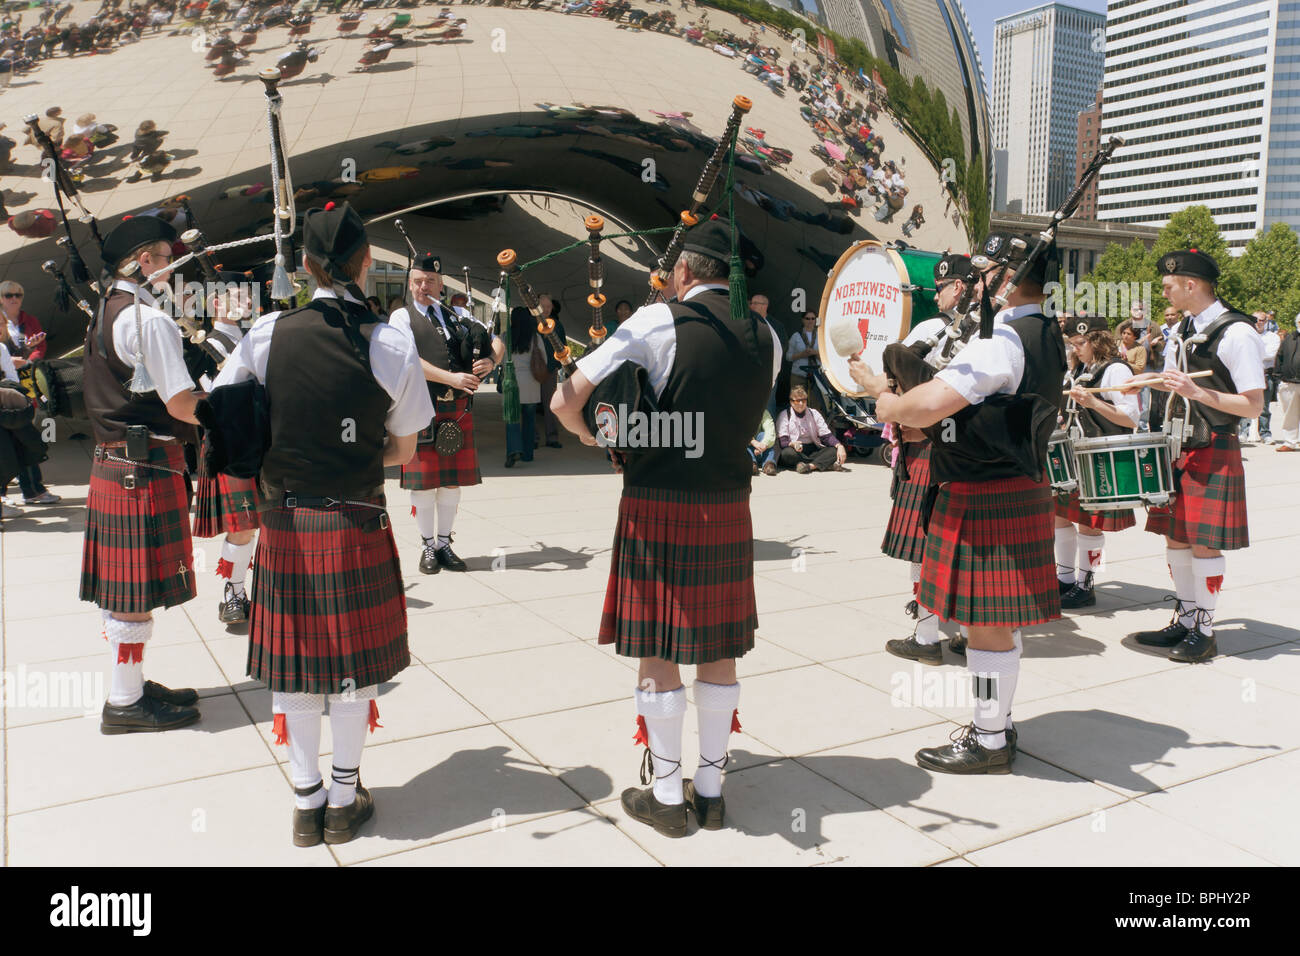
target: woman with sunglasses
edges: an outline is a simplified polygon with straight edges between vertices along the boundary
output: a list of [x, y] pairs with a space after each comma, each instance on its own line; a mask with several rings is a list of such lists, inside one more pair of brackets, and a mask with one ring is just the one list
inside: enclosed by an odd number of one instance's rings
[[[24, 291], [19, 283], [12, 281], [0, 282], [0, 314], [4, 318], [0, 328], [0, 342], [5, 343], [17, 370], [44, 359], [46, 351], [45, 334], [39, 319], [22, 310]], [[24, 505], [42, 505], [59, 503], [61, 497], [49, 491], [44, 484], [39, 465], [30, 465], [19, 470], [18, 478]]]

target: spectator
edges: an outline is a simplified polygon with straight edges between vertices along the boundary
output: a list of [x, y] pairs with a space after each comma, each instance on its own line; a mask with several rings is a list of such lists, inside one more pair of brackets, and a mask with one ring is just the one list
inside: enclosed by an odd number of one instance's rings
[[390, 315], [398, 309], [405, 307], [405, 300], [400, 296], [391, 296], [388, 302], [387, 310]]
[[537, 335], [535, 322], [526, 306], [515, 306], [510, 313], [512, 358], [519, 390], [521, 415], [519, 424], [507, 425], [507, 452], [505, 467], [510, 468], [520, 461], [533, 462], [536, 442], [536, 421], [542, 393], [542, 382], [537, 376], [538, 371], [543, 373], [543, 378], [548, 377], [550, 371], [546, 367], [546, 357], [541, 338]]
[[1300, 332], [1293, 331], [1281, 339], [1275, 365], [1278, 383], [1278, 395], [1281, 407], [1282, 420], [1277, 451], [1282, 452], [1300, 452]]
[[142, 160], [147, 156], [160, 149], [167, 132], [158, 130], [155, 122], [151, 120], [145, 120], [138, 127], [133, 140], [133, 146], [128, 158], [132, 162]]
[[[1263, 406], [1258, 421], [1259, 440], [1265, 444], [1272, 444], [1271, 428], [1271, 402], [1277, 398], [1277, 382], [1273, 372], [1281, 343], [1276, 324], [1270, 321], [1267, 314], [1263, 312], [1255, 312], [1256, 330], [1264, 340], [1264, 354], [1265, 384]], [[1243, 420], [1240, 429], [1240, 437], [1243, 442], [1250, 433], [1251, 424], [1250, 420]]]
[[380, 299], [376, 295], [371, 295], [366, 297], [365, 301], [367, 305], [374, 314], [380, 317], [381, 321], [387, 321], [389, 315], [384, 310]]
[[1146, 367], [1147, 355], [1145, 347], [1138, 342], [1138, 334], [1131, 320], [1124, 320], [1117, 329], [1118, 336], [1125, 358], [1135, 375], [1139, 375], [1143, 373]]
[[817, 315], [813, 312], [806, 312], [802, 320], [802, 328], [791, 336], [786, 352], [786, 357], [791, 363], [791, 374], [790, 381], [792, 387], [802, 386], [806, 388], [808, 384], [810, 366], [818, 361], [818, 348], [816, 326]]
[[918, 203], [914, 208], [909, 219], [904, 223], [902, 228], [904, 235], [910, 238], [912, 231], [924, 224], [923, 207]]
[[769, 306], [769, 300], [765, 295], [759, 294], [755, 294], [750, 297], [749, 304], [750, 309], [762, 317], [766, 319]]
[[[542, 382], [541, 399], [547, 447], [559, 449], [563, 447], [558, 435], [558, 421], [551, 409], [551, 401], [557, 386], [560, 366], [550, 349], [545, 349], [548, 372], [546, 379]], [[543, 312], [555, 320], [555, 333], [561, 342], [567, 342], [567, 337], [563, 326], [559, 320], [561, 304], [549, 295], [542, 295], [539, 300]]]
[[772, 476], [777, 473], [776, 460], [777, 456], [776, 439], [776, 430], [770, 413], [764, 409], [758, 432], [751, 441], [749, 451], [753, 464], [753, 474], [758, 475], [761, 470], [764, 475]]
[[619, 301], [615, 306], [614, 312], [616, 317], [612, 320], [607, 320], [606, 323], [607, 334], [606, 339], [615, 332], [620, 325], [626, 321], [633, 313], [634, 309], [630, 301], [625, 299]]
[[[37, 126], [47, 134], [56, 148], [61, 148], [64, 135], [64, 121], [61, 115], [61, 108], [56, 106], [48, 109], [44, 117], [38, 121]], [[25, 142], [25, 145], [39, 146], [29, 128]]]
[[[18, 283], [11, 281], [0, 282], [0, 305], [5, 321], [0, 324], [0, 365], [3, 369], [2, 379], [18, 380], [17, 369], [43, 357], [45, 353], [44, 335], [38, 320], [21, 310], [23, 291]], [[62, 499], [45, 488], [39, 464], [18, 467], [17, 476], [25, 505], [56, 504]], [[5, 516], [12, 516], [12, 512], [7, 512]], [[7, 488], [0, 490], [7, 494]]]
[[807, 389], [797, 385], [790, 391], [790, 406], [777, 417], [777, 433], [780, 446], [779, 461], [782, 467], [793, 468], [800, 474], [821, 470], [842, 470], [846, 454], [845, 448], [833, 434], [818, 411], [807, 407]]

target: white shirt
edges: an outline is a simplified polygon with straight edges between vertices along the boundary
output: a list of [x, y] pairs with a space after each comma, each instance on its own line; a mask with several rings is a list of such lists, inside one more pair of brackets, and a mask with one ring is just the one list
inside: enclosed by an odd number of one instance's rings
[[[1265, 387], [1265, 348], [1263, 339], [1251, 324], [1238, 322], [1231, 325], [1219, 335], [1215, 348], [1218, 358], [1228, 370], [1239, 394]], [[1203, 332], [1211, 323], [1229, 310], [1222, 301], [1216, 301], [1192, 319], [1194, 335]], [[1178, 369], [1178, 349], [1166, 346], [1164, 370]]]
[[[1136, 427], [1140, 414], [1138, 391], [1115, 391], [1107, 390], [1098, 394], [1100, 398], [1114, 405], [1117, 409], [1130, 417]], [[1107, 367], [1099, 382], [1088, 381], [1084, 386], [1108, 389], [1112, 389], [1135, 377], [1131, 368], [1124, 363], [1116, 362]], [[1100, 416], [1101, 412], [1093, 412]]]
[[945, 369], [937, 373], [936, 378], [951, 387], [972, 405], [979, 404], [991, 394], [1014, 394], [1022, 382], [1025, 366], [1025, 355], [1022, 342], [1014, 330], [1006, 327], [1005, 323], [1021, 316], [1039, 313], [1042, 307], [1033, 302], [1000, 311], [995, 317], [993, 335], [988, 340], [974, 336]]
[[807, 377], [807, 369], [810, 357], [795, 359], [795, 354], [809, 348], [818, 349], [816, 329], [809, 336], [810, 341], [805, 340], [802, 328], [791, 336], [786, 352], [785, 357], [792, 361], [792, 373]]
[[1264, 347], [1264, 367], [1266, 370], [1274, 367], [1277, 355], [1280, 348], [1281, 338], [1277, 332], [1269, 331], [1260, 334]]
[[[627, 360], [646, 367], [651, 387], [657, 397], [661, 395], [673, 366], [677, 343], [675, 325], [671, 310], [665, 302], [639, 308], [600, 347], [577, 361], [578, 368], [594, 384], [598, 384]], [[766, 319], [771, 333], [773, 348], [773, 384], [780, 371], [782, 350], [779, 335]], [[709, 289], [728, 290], [725, 283], [705, 283], [692, 288], [681, 300], [687, 301]]]
[[537, 342], [538, 338], [535, 334], [531, 348], [523, 352], [516, 352], [512, 355], [519, 392], [519, 397], [521, 405], [537, 404], [541, 402], [541, 384], [533, 375], [531, 367], [531, 360], [532, 348], [539, 348], [545, 355], [545, 346]]
[[[434, 300], [428, 307], [422, 307], [413, 300], [412, 304], [417, 313], [436, 325], [447, 340], [450, 336], [447, 324], [448, 318], [447, 310], [438, 302]], [[394, 311], [389, 317], [388, 324], [402, 330], [408, 337], [412, 337], [410, 308], [404, 307]]]
[[[427, 427], [435, 415], [413, 340], [406, 334], [383, 323], [376, 323], [370, 336], [369, 352], [372, 374], [392, 399], [385, 421], [386, 431], [395, 436], [411, 436]], [[281, 313], [274, 312], [263, 316], [256, 322], [227, 361], [213, 384], [214, 389], [254, 378], [265, 384], [274, 327]], [[338, 297], [332, 290], [316, 289], [313, 299]], [[350, 296], [344, 296], [349, 301], [357, 301]]]
[[[130, 368], [134, 367], [137, 350], [142, 351], [144, 366], [160, 399], [165, 403], [177, 394], [195, 389], [195, 385], [184, 362], [181, 329], [172, 317], [158, 308], [159, 302], [147, 288], [139, 287], [139, 334], [137, 336], [136, 307], [128, 305], [113, 323], [113, 346], [118, 358]], [[111, 288], [130, 292], [137, 288], [135, 284], [118, 278]]]
[[2, 343], [0, 343], [0, 377], [5, 380], [18, 381], [18, 376], [17, 371], [7, 347]]
[[939, 315], [923, 321], [912, 328], [902, 341], [903, 345], [908, 346], [925, 340], [933, 336], [942, 343], [942, 337], [950, 321], [945, 315]]

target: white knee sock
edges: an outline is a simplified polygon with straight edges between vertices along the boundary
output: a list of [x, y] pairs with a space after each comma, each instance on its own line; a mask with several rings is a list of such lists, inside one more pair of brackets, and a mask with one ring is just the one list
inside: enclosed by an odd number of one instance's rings
[[1192, 563], [1196, 606], [1199, 611], [1196, 628], [1202, 633], [1208, 636], [1213, 634], [1213, 621], [1219, 592], [1222, 584], [1226, 562], [1223, 556], [1209, 558], [1193, 558]]
[[233, 587], [235, 594], [244, 595], [244, 581], [255, 546], [255, 539], [243, 545], [233, 544], [228, 538], [222, 542], [221, 561], [230, 564], [227, 576]]
[[635, 696], [638, 714], [645, 728], [647, 745], [653, 761], [654, 781], [654, 795], [661, 804], [676, 805], [683, 803], [681, 765], [683, 724], [687, 704], [685, 688], [681, 687], [669, 692], [654, 693], [637, 689]]
[[1012, 706], [1019, 668], [1021, 652], [1018, 648], [1009, 651], [997, 652], [967, 648], [968, 667], [973, 677], [975, 697], [974, 721], [980, 742], [987, 749], [999, 749], [1006, 746], [1005, 732]]
[[357, 697], [349, 701], [330, 699], [330, 722], [333, 741], [332, 780], [329, 790], [329, 805], [333, 807], [345, 807], [354, 803], [359, 776], [359, 768], [372, 700]]
[[412, 506], [420, 536], [426, 540], [434, 538], [437, 532], [437, 525], [436, 499], [438, 489], [412, 490], [411, 495]]
[[741, 684], [721, 685], [696, 680], [693, 686], [696, 701], [700, 747], [700, 762], [693, 778], [693, 787], [704, 797], [721, 797], [722, 771], [726, 762], [728, 741], [736, 718]]
[[1185, 610], [1179, 617], [1179, 621], [1184, 627], [1193, 628], [1195, 620], [1196, 588], [1194, 577], [1192, 551], [1188, 549], [1174, 549], [1166, 547], [1167, 563], [1173, 580], [1176, 595]]
[[[276, 718], [273, 726], [277, 741], [287, 744], [291, 784], [297, 790], [303, 790], [322, 782], [319, 766], [321, 719], [324, 709], [324, 697], [318, 694], [272, 692], [272, 708]], [[328, 794], [323, 786], [314, 792], [306, 795], [295, 793], [295, 806], [300, 809], [313, 809], [323, 805]]]
[[152, 635], [153, 621], [129, 622], [110, 617], [104, 623], [104, 632], [113, 655], [110, 690], [108, 700], [112, 706], [128, 706], [140, 700], [144, 694], [143, 661], [144, 647]]
[[1057, 578], [1063, 583], [1072, 583], [1076, 581], [1075, 571], [1076, 549], [1076, 529], [1073, 524], [1065, 527], [1059, 527], [1055, 529], [1055, 557]]
[[459, 487], [437, 489], [437, 518], [439, 531], [437, 543], [440, 547], [449, 544], [456, 513], [461, 496], [461, 491]]
[[1098, 535], [1087, 535], [1081, 533], [1077, 535], [1077, 561], [1078, 575], [1075, 582], [1082, 586], [1086, 581], [1091, 588], [1093, 582], [1088, 578], [1089, 574], [1095, 575], [1100, 569], [1104, 556], [1104, 534]]

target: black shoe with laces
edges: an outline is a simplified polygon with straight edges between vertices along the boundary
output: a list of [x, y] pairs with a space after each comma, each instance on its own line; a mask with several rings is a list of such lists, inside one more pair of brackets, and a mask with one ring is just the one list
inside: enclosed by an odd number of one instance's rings
[[246, 623], [249, 618], [251, 603], [245, 592], [235, 593], [233, 582], [227, 582], [224, 589], [223, 598], [219, 605], [219, 621], [224, 624], [233, 624]]
[[1058, 591], [1060, 595], [1064, 595], [1074, 588], [1074, 582], [1067, 582], [1061, 581], [1058, 576]]
[[144, 696], [178, 707], [189, 707], [195, 705], [199, 698], [196, 690], [189, 688], [173, 689], [152, 681], [144, 681]]
[[937, 643], [926, 645], [920, 644], [915, 638], [915, 634], [903, 639], [888, 640], [885, 647], [888, 653], [901, 658], [929, 665], [942, 665], [943, 661], [941, 644]]
[[1217, 654], [1216, 642], [1213, 634], [1205, 635], [1198, 626], [1190, 631], [1184, 639], [1174, 647], [1169, 656], [1169, 660], [1177, 662], [1188, 663], [1203, 662], [1211, 659]]
[[960, 633], [949, 640], [949, 648], [951, 652], [959, 656], [965, 656], [967, 648], [967, 638]]
[[667, 837], [676, 838], [684, 837], [687, 832], [687, 806], [685, 801], [676, 805], [663, 804], [657, 800], [652, 786], [641, 789], [632, 788], [622, 791], [621, 802], [624, 809], [631, 818], [650, 826], [657, 832]]
[[175, 706], [145, 694], [131, 705], [116, 706], [106, 702], [101, 715], [101, 733], [105, 735], [117, 735], [142, 732], [160, 732], [186, 726], [199, 720], [200, 714], [197, 708]]
[[724, 828], [725, 809], [725, 801], [723, 797], [706, 797], [697, 793], [691, 780], [687, 780], [683, 782], [684, 802], [695, 814], [699, 825], [701, 829], [720, 830]]
[[419, 565], [420, 572], [426, 574], [436, 574], [442, 569], [437, 557], [437, 547], [434, 539], [425, 539]]
[[1060, 597], [1060, 603], [1063, 610], [1095, 606], [1097, 601], [1094, 589], [1090, 586], [1082, 586], [1076, 583], [1071, 589]]
[[374, 815], [374, 800], [357, 779], [356, 796], [352, 804], [346, 807], [327, 807], [323, 817], [323, 838], [325, 843], [335, 845], [348, 842], [355, 838], [361, 826]]
[[[319, 807], [307, 809], [295, 807], [293, 815], [292, 832], [294, 846], [309, 847], [320, 844], [323, 840], [324, 819], [327, 805], [323, 801]], [[308, 796], [322, 789], [324, 782], [318, 781], [315, 785], [307, 788], [295, 788], [295, 794], [299, 796]]]
[[995, 750], [986, 749], [979, 741], [974, 723], [953, 731], [950, 745], [937, 748], [926, 748], [918, 751], [915, 758], [920, 767], [938, 772], [967, 775], [984, 774], [1009, 774], [1011, 770], [1011, 749], [1009, 745]]
[[436, 549], [435, 556], [439, 566], [453, 572], [464, 572], [468, 570], [466, 564], [452, 551], [450, 534], [448, 543]]

